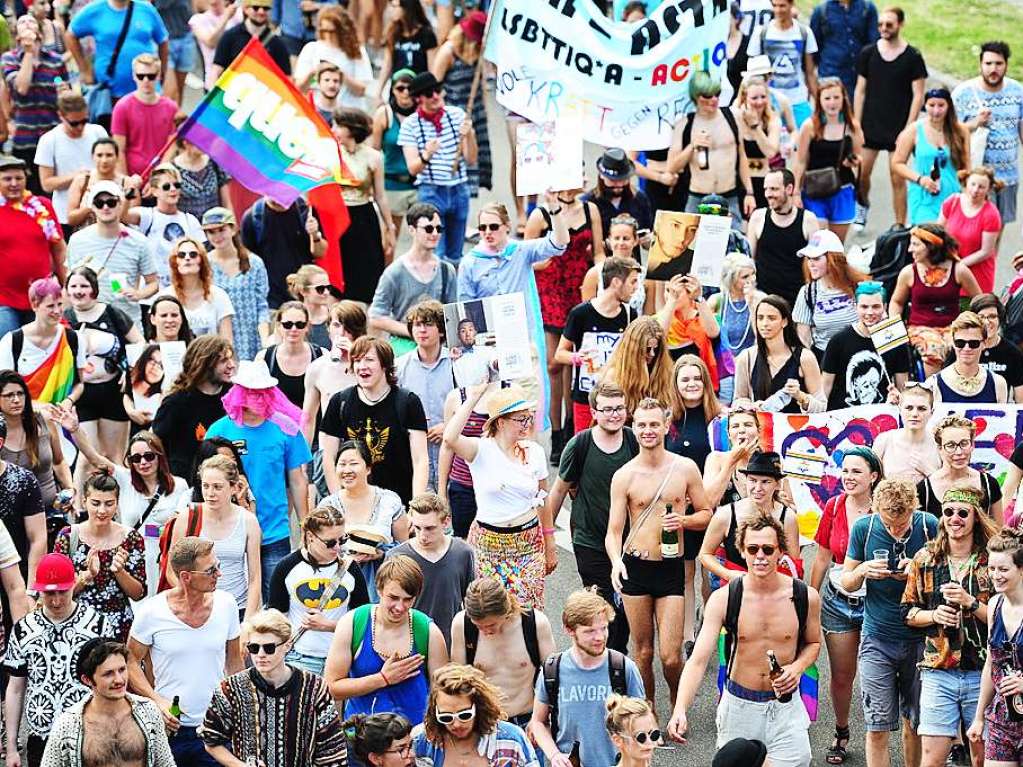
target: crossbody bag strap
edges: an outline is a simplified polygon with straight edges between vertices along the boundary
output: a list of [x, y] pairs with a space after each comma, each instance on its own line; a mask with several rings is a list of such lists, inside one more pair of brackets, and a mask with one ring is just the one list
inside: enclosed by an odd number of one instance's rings
[[129, 0], [126, 15], [113, 51], [111, 59], [107, 67], [106, 76], [108, 80], [113, 77], [116, 69], [116, 65], [127, 36], [130, 27], [135, 5], [134, 0]]
[[648, 506], [642, 511], [637, 520], [636, 524], [631, 527], [630, 533], [624, 542], [622, 549], [624, 554], [630, 543], [655, 508], [663, 493], [674, 471], [676, 461], [673, 460], [654, 496]]
[[155, 495], [150, 500], [146, 508], [138, 521], [134, 524], [132, 529], [137, 532], [145, 523], [154, 510], [162, 495], [162, 491], [158, 489]]

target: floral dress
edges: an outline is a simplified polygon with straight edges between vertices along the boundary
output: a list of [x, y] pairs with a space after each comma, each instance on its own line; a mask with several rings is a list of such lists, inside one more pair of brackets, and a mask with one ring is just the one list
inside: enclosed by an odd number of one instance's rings
[[[550, 259], [549, 264], [545, 269], [534, 272], [545, 330], [560, 333], [564, 327], [569, 311], [581, 301], [580, 290], [586, 274], [593, 263], [593, 234], [589, 203], [583, 203], [585, 222], [579, 229], [569, 229], [570, 241], [564, 253]], [[553, 227], [548, 211], [540, 209], [549, 230]]]
[[[145, 551], [143, 539], [136, 530], [129, 530], [123, 542], [115, 548], [99, 550], [100, 569], [92, 584], [81, 591], [77, 598], [92, 607], [105, 617], [110, 638], [126, 643], [133, 618], [133, 613], [130, 600], [118, 584], [110, 568], [116, 548], [124, 548], [128, 555], [125, 565], [126, 571], [142, 584], [146, 583]], [[54, 545], [54, 551], [69, 556], [74, 564], [76, 573], [85, 571], [87, 558], [91, 548], [80, 536], [75, 551], [70, 552], [71, 542], [70, 526], [60, 531]]]

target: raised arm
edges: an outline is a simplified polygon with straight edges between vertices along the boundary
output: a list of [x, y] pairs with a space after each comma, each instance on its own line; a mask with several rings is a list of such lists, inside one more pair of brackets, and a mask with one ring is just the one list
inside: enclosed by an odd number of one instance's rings
[[478, 446], [478, 439], [464, 436], [462, 432], [474, 407], [482, 397], [487, 388], [487, 384], [480, 384], [468, 388], [466, 399], [455, 411], [453, 415], [446, 425], [443, 436], [443, 444], [468, 463], [476, 457]]

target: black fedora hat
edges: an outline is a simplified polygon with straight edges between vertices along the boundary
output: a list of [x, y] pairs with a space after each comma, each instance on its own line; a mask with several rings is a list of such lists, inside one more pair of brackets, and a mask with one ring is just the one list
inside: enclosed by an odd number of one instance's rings
[[749, 475], [766, 476], [781, 479], [784, 475], [781, 469], [781, 457], [777, 452], [769, 451], [757, 451], [751, 455], [746, 469], [739, 469], [740, 472]]
[[727, 743], [718, 751], [713, 760], [712, 767], [761, 767], [765, 762], [767, 755], [767, 747], [763, 742], [756, 740], [750, 740], [743, 738], [735, 738]]
[[438, 90], [440, 86], [435, 76], [429, 72], [417, 74], [412, 80], [409, 87], [409, 94], [413, 97], [429, 92]]
[[613, 181], [625, 180], [631, 177], [634, 171], [634, 165], [623, 150], [619, 148], [608, 148], [596, 162], [596, 166], [599, 173]]

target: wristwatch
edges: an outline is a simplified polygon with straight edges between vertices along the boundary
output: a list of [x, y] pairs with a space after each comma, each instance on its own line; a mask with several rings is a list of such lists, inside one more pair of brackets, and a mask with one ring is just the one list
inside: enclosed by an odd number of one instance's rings
[[979, 598], [975, 597], [973, 602], [968, 609], [968, 613], [974, 614], [978, 610], [981, 605]]

